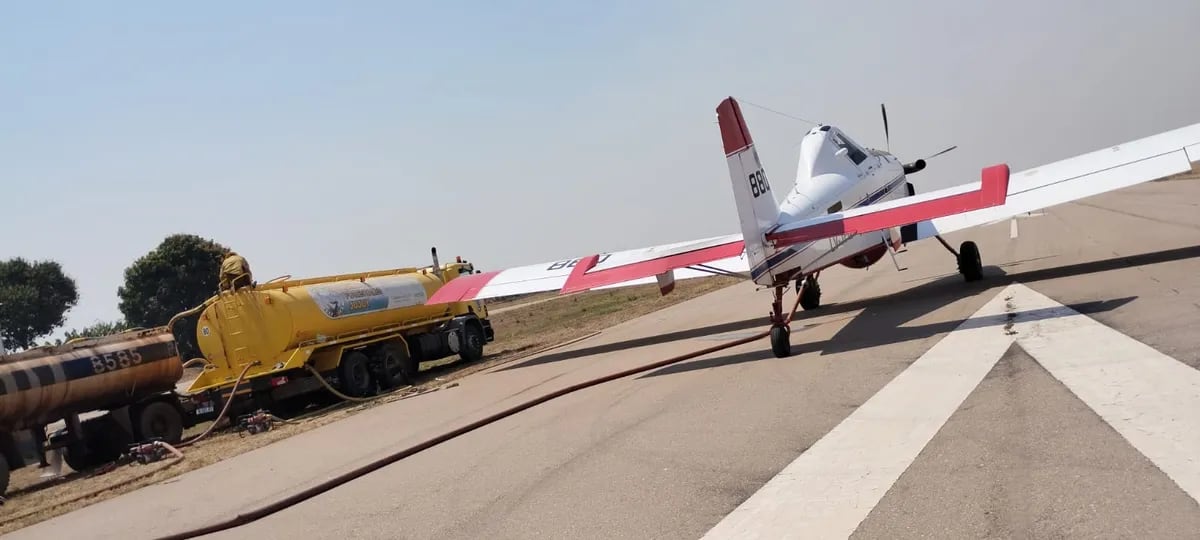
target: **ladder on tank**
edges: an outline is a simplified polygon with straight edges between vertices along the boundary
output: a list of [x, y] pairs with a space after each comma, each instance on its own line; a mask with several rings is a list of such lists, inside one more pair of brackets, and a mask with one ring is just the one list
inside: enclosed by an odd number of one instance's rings
[[222, 340], [225, 349], [226, 361], [229, 366], [233, 368], [235, 359], [243, 359], [249, 349], [245, 335], [246, 330], [240, 308], [245, 305], [240, 295], [235, 292], [220, 292], [221, 308], [221, 327], [226, 330], [227, 340]]

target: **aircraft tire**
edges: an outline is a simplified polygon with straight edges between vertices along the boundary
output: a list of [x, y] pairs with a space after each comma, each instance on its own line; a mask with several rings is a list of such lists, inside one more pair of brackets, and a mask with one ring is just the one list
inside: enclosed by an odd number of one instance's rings
[[964, 241], [961, 245], [959, 250], [958, 263], [959, 270], [967, 282], [973, 282], [982, 279], [982, 267], [980, 253], [976, 244], [972, 241]]
[[816, 280], [810, 280], [801, 290], [800, 306], [805, 310], [812, 310], [817, 309], [820, 305], [820, 299], [821, 293], [819, 285]]
[[780, 326], [775, 326], [771, 328], [770, 337], [772, 351], [777, 358], [783, 358], [791, 355], [790, 334], [787, 328]]

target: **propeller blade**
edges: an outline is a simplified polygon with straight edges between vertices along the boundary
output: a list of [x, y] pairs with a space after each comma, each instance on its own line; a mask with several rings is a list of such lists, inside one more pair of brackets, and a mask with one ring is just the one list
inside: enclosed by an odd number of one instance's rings
[[890, 152], [890, 136], [888, 126], [888, 122], [887, 118], [885, 105], [881, 102], [881, 110], [884, 128], [885, 130], [885, 140], [886, 150]]
[[957, 148], [957, 144], [946, 149], [927, 157], [927, 158], [924, 159], [930, 159], [937, 156], [948, 152]]

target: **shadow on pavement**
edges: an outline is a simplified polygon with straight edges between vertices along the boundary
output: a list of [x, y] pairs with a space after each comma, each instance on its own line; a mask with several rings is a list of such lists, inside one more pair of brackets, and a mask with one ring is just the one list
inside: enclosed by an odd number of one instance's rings
[[1026, 283], [1054, 279], [1098, 273], [1102, 272], [1170, 262], [1200, 257], [1200, 245], [1189, 246], [1134, 255], [1111, 258], [1088, 262], [1016, 273], [1007, 275], [1005, 285], [1014, 281]]
[[612, 352], [627, 349], [653, 345], [723, 333], [762, 328], [767, 324], [767, 316], [760, 317], [690, 329], [607, 344], [567, 351], [547, 354], [502, 368], [495, 371], [504, 371], [572, 359], [587, 356]]
[[[1002, 326], [1010, 322], [1007, 315], [990, 316], [971, 320], [963, 324], [968, 319], [959, 319], [923, 325], [903, 327], [891, 326], [894, 321], [908, 316], [910, 309], [898, 309], [879, 303], [868, 308], [828, 341], [792, 343], [793, 356], [809, 352], [820, 351], [821, 356], [923, 339], [954, 330], [961, 325], [965, 328], [978, 328], [988, 326]], [[770, 350], [765, 345], [762, 351], [714, 357], [673, 365], [639, 376], [638, 379], [672, 374], [774, 358]], [[1132, 296], [1117, 299], [1088, 302], [1065, 306], [1085, 315], [1098, 313], [1118, 308], [1137, 298]], [[1041, 308], [1014, 313], [1024, 322], [1061, 316], [1061, 308]], [[862, 324], [854, 324], [864, 320], [870, 321]]]
[[[966, 319], [916, 326], [902, 325], [956, 301], [1016, 282], [1026, 283], [1077, 276], [1200, 257], [1200, 245], [1185, 247], [1009, 274], [1002, 268], [1016, 263], [984, 267], [984, 280], [965, 284], [957, 273], [936, 277], [932, 281], [894, 293], [825, 305], [812, 312], [798, 311], [793, 324], [793, 331], [809, 319], [863, 310], [830, 340], [814, 343], [794, 343], [792, 347], [800, 352], [819, 350], [825, 355], [918, 339], [954, 329]], [[501, 371], [570, 360], [593, 355], [725, 333], [749, 330], [764, 330], [768, 324], [765, 316], [544, 355], [505, 367]], [[774, 357], [765, 346], [763, 352], [703, 359], [661, 369], [643, 377]], [[1132, 301], [1135, 296], [1067, 306], [1085, 315], [1111, 310]]]

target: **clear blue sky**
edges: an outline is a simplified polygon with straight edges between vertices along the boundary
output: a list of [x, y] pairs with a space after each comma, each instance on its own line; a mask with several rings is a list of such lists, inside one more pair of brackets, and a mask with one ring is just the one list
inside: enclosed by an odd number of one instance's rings
[[[0, 258], [59, 259], [80, 285], [81, 303], [69, 313], [68, 328], [119, 317], [116, 294], [124, 268], [171, 232], [195, 233], [229, 245], [247, 257], [259, 280], [425, 264], [432, 244], [448, 257], [459, 253], [487, 269], [738, 231], [713, 108], [727, 94], [809, 119], [842, 125], [862, 143], [883, 147], [879, 102], [888, 104], [894, 152], [909, 160], [957, 143], [960, 149], [936, 159], [918, 181], [933, 188], [975, 180], [980, 167], [1005, 160], [1017, 170], [1200, 120], [1200, 73], [1194, 69], [1200, 4], [1187, 0], [1096, 4], [1079, 0], [1045, 3], [1024, 0], [983, 5], [959, 2], [624, 2], [594, 3], [212, 2], [192, 5], [142, 2], [7, 3], [0, 11]], [[795, 146], [809, 125], [746, 106], [745, 111], [776, 190], [787, 188], [795, 172]]]

